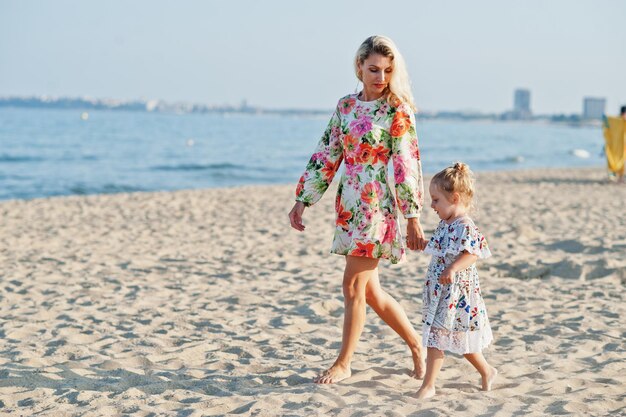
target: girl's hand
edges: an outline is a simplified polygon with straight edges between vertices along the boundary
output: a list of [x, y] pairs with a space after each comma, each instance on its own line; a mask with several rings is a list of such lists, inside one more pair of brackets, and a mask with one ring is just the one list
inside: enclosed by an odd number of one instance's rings
[[426, 246], [428, 242], [425, 238], [421, 225], [418, 218], [408, 218], [406, 240], [408, 248], [412, 250], [418, 250], [422, 251]]
[[478, 258], [477, 255], [471, 254], [464, 250], [456, 259], [456, 260], [446, 267], [442, 272], [439, 278], [439, 283], [444, 284], [450, 284], [454, 281], [454, 277], [457, 272], [462, 271], [468, 268], [475, 263]]
[[439, 283], [444, 285], [451, 284], [452, 284], [453, 280], [454, 280], [454, 276], [456, 272], [454, 269], [449, 266], [450, 267], [448, 267], [444, 269], [439, 277]]
[[297, 201], [294, 205], [289, 214], [290, 223], [293, 228], [299, 231], [304, 231], [305, 227], [302, 223], [302, 217], [305, 207], [304, 202]]

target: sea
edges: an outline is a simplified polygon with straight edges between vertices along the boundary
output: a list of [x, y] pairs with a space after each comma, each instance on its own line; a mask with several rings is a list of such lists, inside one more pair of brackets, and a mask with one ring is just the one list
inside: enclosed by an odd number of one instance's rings
[[[307, 116], [264, 114], [177, 114], [106, 110], [94, 110], [87, 113], [70, 109], [46, 109], [0, 108], [0, 200], [44, 198], [54, 196], [209, 188], [262, 184], [296, 184], [326, 125], [330, 116]], [[600, 127], [514, 122], [496, 122], [433, 120], [421, 120], [418, 116], [417, 129], [424, 173], [434, 173], [456, 161], [465, 161], [475, 172], [557, 167], [604, 167], [602, 133]]]

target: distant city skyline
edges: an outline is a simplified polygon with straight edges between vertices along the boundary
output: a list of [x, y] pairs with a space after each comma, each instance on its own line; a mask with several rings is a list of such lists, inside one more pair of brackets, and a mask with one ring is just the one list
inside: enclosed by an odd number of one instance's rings
[[254, 2], [146, 1], [93, 3], [63, 0], [48, 2], [0, 0], [0, 96], [57, 96], [180, 101], [210, 105], [238, 105], [245, 100], [251, 106], [267, 108], [330, 109], [339, 97], [355, 90], [357, 84], [352, 69], [352, 57], [362, 39], [374, 33], [385, 34], [396, 41], [407, 62], [418, 107], [424, 111], [465, 110], [493, 113], [513, 110], [513, 90], [528, 89], [531, 93], [531, 109], [534, 114], [582, 114], [584, 97], [606, 98], [606, 113], [616, 113], [626, 102], [626, 55], [623, 51], [623, 30], [626, 2], [618, 0], [582, 0], [578, 2], [528, 0], [522, 3], [487, 0], [471, 3], [458, 0], [442, 3], [402, 2], [386, 7], [389, 17], [381, 18], [380, 1], [293, 3], [282, 1], [263, 3]]
[[[230, 103], [219, 105], [212, 103], [207, 103], [138, 98], [132, 99], [123, 99], [108, 97], [33, 95], [14, 95], [0, 96], [0, 107], [28, 107], [73, 108], [112, 109], [127, 110], [189, 112], [224, 111], [279, 113], [308, 113], [321, 114], [332, 111], [332, 107], [322, 108], [291, 107], [279, 108], [272, 108], [250, 105], [245, 98], [239, 103]], [[576, 115], [583, 119], [601, 119], [606, 114], [606, 99], [602, 97], [583, 97], [581, 111], [568, 113], [561, 112], [549, 113], [534, 113], [531, 104], [531, 90], [521, 88], [514, 90], [513, 95], [512, 106], [497, 112], [483, 112], [472, 110], [466, 110], [442, 109], [434, 111], [423, 109], [418, 110], [418, 114], [427, 113], [433, 115], [439, 113], [449, 114], [454, 113], [472, 115], [501, 115], [503, 120], [518, 120], [531, 119], [535, 117], [566, 115]]]

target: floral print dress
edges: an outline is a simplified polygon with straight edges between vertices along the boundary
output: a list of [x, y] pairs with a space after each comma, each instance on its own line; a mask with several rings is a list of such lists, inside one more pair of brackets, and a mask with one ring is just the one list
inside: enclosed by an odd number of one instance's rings
[[454, 220], [450, 225], [442, 219], [424, 251], [432, 256], [427, 272], [423, 296], [423, 345], [460, 354], [481, 352], [493, 339], [484, 301], [481, 294], [479, 279], [475, 264], [455, 275], [452, 284], [443, 285], [437, 282], [443, 270], [453, 262], [464, 251], [482, 258], [491, 256], [486, 240], [469, 217], [465, 216]]
[[[345, 169], [341, 176], [335, 201], [336, 225], [331, 252], [336, 254], [389, 259], [393, 264], [404, 260], [405, 251], [396, 213], [396, 200], [405, 218], [418, 217], [422, 206], [423, 182], [414, 115], [409, 106], [404, 104], [394, 107], [383, 97], [374, 101], [359, 101], [357, 93], [341, 98], [328, 125], [297, 186], [296, 199], [310, 206], [320, 199], [328, 187], [343, 160]], [[388, 162], [393, 162], [395, 185], [395, 199], [388, 178]]]

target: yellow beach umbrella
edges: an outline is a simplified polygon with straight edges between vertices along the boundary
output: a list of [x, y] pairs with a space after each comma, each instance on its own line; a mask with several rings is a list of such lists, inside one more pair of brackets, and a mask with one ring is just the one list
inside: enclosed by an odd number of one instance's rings
[[619, 176], [622, 176], [624, 172], [626, 135], [626, 120], [620, 117], [605, 117], [604, 122], [604, 127], [605, 149], [609, 171], [614, 173]]

